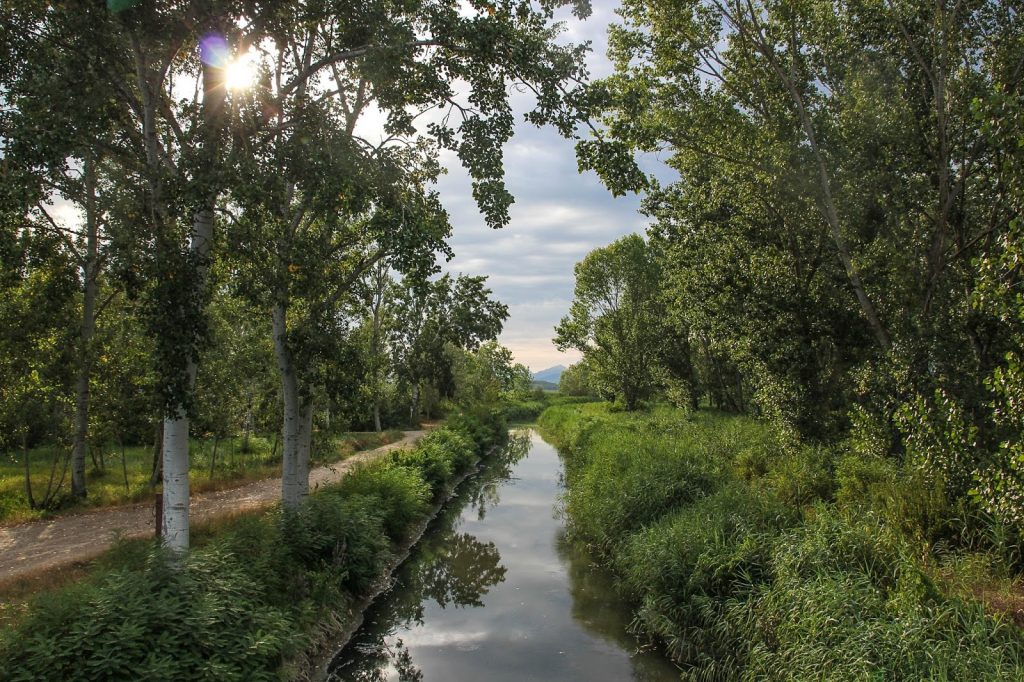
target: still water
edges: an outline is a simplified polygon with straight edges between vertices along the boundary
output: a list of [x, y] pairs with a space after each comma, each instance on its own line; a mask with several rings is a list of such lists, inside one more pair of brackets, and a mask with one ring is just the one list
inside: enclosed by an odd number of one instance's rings
[[421, 680], [428, 682], [555, 680], [634, 680], [656, 682], [678, 679], [678, 671], [666, 660], [654, 652], [638, 652], [638, 642], [626, 633], [630, 611], [616, 599], [610, 576], [564, 538], [564, 526], [558, 510], [562, 466], [556, 451], [533, 430], [514, 431], [509, 446], [464, 486], [434, 523], [398, 574], [395, 587], [370, 608], [364, 626], [331, 663], [329, 680]]

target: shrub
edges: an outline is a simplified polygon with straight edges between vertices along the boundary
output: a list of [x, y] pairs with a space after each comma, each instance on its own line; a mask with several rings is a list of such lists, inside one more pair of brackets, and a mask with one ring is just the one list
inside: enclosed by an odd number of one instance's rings
[[77, 586], [37, 602], [28, 618], [0, 643], [0, 660], [7, 680], [183, 679], [272, 680], [284, 656], [293, 649], [298, 639], [292, 614], [263, 602], [260, 586], [249, 580], [244, 567], [236, 557], [213, 549], [193, 556], [183, 571], [169, 570], [165, 557], [156, 552], [144, 571], [111, 571], [95, 584]]
[[385, 531], [392, 540], [401, 540], [409, 527], [426, 513], [431, 495], [430, 487], [417, 470], [406, 466], [390, 465], [380, 462], [370, 464], [352, 472], [341, 481], [337, 491], [342, 495], [354, 495], [375, 496], [382, 512]]
[[[98, 570], [87, 581], [36, 597], [23, 621], [0, 632], [0, 680], [60, 679], [69, 680], [119, 679], [280, 680], [283, 664], [307, 644], [308, 634], [327, 611], [352, 602], [379, 578], [393, 541], [403, 537], [427, 509], [431, 482], [446, 484], [454, 466], [463, 467], [475, 457], [475, 444], [467, 439], [467, 432], [442, 429], [425, 439], [423, 447], [395, 454], [398, 461], [370, 465], [309, 497], [298, 510], [241, 517], [196, 548], [177, 566], [160, 550], [137, 543], [123, 544], [100, 561]], [[479, 431], [492, 439], [498, 422], [479, 422]]]
[[426, 435], [420, 442], [420, 447], [433, 447], [447, 453], [455, 471], [461, 471], [473, 464], [477, 456], [476, 449], [470, 435], [463, 431], [458, 431], [451, 428], [441, 428]]
[[392, 455], [392, 461], [396, 464], [414, 469], [419, 473], [435, 495], [439, 493], [453, 475], [453, 467], [450, 455], [439, 447], [427, 445], [420, 445], [415, 448], [406, 450], [396, 450]]

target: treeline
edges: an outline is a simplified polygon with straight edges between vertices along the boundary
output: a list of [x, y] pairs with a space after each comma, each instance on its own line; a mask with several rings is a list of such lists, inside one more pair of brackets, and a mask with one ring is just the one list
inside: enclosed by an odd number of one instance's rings
[[453, 151], [473, 179], [473, 196], [490, 227], [506, 225], [511, 198], [502, 181], [501, 147], [513, 132], [508, 86], [516, 84], [537, 93], [536, 107], [526, 118], [570, 136], [587, 109], [579, 94], [582, 48], [558, 42], [552, 4], [509, 3], [466, 11], [455, 2], [414, 2], [401, 5], [224, 1], [186, 3], [133, 1], [46, 3], [14, 0], [0, 10], [0, 248], [3, 261], [0, 298], [0, 447], [24, 457], [27, 475], [31, 447], [45, 442], [63, 446], [72, 496], [87, 495], [87, 450], [107, 442], [156, 443], [162, 475], [164, 541], [175, 549], [188, 547], [189, 435], [280, 431], [284, 504], [294, 508], [306, 493], [313, 430], [339, 424], [366, 428], [411, 423], [457, 393], [460, 374], [466, 391], [510, 390], [525, 371], [492, 345], [476, 356], [463, 353], [496, 336], [507, 313], [478, 277], [436, 277], [438, 258], [449, 258], [451, 225], [434, 189], [441, 150]]
[[[615, 74], [592, 86], [605, 105], [605, 136], [621, 153], [583, 156], [614, 191], [647, 187], [643, 210], [652, 220], [647, 239], [632, 235], [593, 252], [576, 267], [576, 293], [571, 311], [557, 329], [557, 343], [584, 351], [584, 362], [564, 375], [565, 388], [613, 397], [629, 410], [659, 393], [681, 406], [704, 404], [767, 418], [805, 441], [842, 441], [858, 452], [918, 469], [941, 483], [950, 500], [970, 500], [1013, 529], [1024, 519], [1022, 455], [1024, 303], [1020, 293], [1024, 148], [1021, 143], [1024, 59], [1020, 6], [1015, 3], [948, 2], [828, 3], [626, 0], [622, 23], [610, 33]], [[624, 153], [657, 151], [678, 177], [669, 184], [639, 176]]]

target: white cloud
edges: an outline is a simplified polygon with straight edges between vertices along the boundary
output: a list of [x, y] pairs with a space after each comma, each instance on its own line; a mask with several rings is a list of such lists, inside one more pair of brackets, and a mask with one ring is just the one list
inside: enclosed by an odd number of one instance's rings
[[[511, 349], [519, 361], [537, 370], [557, 364], [569, 365], [580, 357], [578, 353], [560, 354], [551, 342], [554, 326], [567, 313], [573, 293], [573, 266], [590, 251], [631, 232], [643, 232], [648, 221], [638, 213], [639, 199], [635, 196], [613, 198], [593, 172], [579, 174], [573, 143], [560, 137], [553, 129], [538, 129], [520, 122], [515, 137], [504, 146], [506, 183], [516, 202], [511, 209], [511, 223], [499, 232], [487, 228], [472, 199], [470, 180], [450, 152], [441, 158], [450, 171], [437, 183], [442, 200], [452, 219], [454, 260], [442, 266], [446, 271], [488, 276], [493, 293], [511, 309], [500, 341]], [[597, 1], [592, 16], [584, 23], [563, 12], [568, 27], [563, 39], [574, 42], [591, 40], [594, 48], [587, 61], [593, 78], [611, 74], [611, 66], [605, 55], [607, 24], [618, 19], [613, 13], [618, 2]], [[517, 93], [513, 98], [520, 121], [531, 100]]]

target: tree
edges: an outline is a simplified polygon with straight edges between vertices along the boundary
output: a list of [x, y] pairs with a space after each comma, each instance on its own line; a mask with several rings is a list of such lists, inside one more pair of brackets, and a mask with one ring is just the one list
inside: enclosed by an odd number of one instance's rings
[[942, 388], [972, 415], [987, 393], [983, 380], [1009, 341], [1005, 327], [970, 302], [976, 282], [971, 260], [991, 252], [1019, 210], [1011, 198], [1007, 145], [984, 134], [982, 109], [997, 126], [1009, 121], [1007, 109], [989, 105], [1021, 90], [1021, 68], [1013, 56], [1020, 27], [1019, 12], [1009, 6], [980, 3], [749, 3], [733, 0], [630, 0], [623, 5], [624, 25], [612, 28], [610, 42], [617, 73], [593, 87], [606, 109], [601, 137], [590, 146], [605, 154], [581, 154], [581, 165], [598, 169], [614, 192], [643, 185], [622, 169], [627, 152], [660, 150], [681, 179], [667, 188], [654, 187], [646, 210], [656, 218], [678, 320], [691, 323], [690, 337], [710, 350], [708, 365], [722, 357], [742, 376], [738, 396], [750, 395], [757, 409], [790, 422], [809, 435], [842, 432], [855, 412], [891, 434], [893, 449], [901, 448], [892, 415], [901, 405]]
[[642, 237], [633, 233], [591, 253], [575, 267], [576, 284], [570, 313], [556, 327], [555, 343], [560, 350], [573, 348], [583, 352], [597, 384], [622, 400], [627, 410], [634, 410], [653, 390], [657, 377], [656, 360], [661, 343], [660, 323], [662, 319], [662, 305], [658, 294], [660, 271], [652, 250]]
[[[274, 230], [297, 216], [321, 236], [335, 267], [328, 269], [336, 293], [302, 314], [322, 331], [339, 330], [337, 308], [362, 269], [390, 253], [398, 270], [431, 270], [415, 231], [382, 229], [424, 221], [407, 218], [416, 201], [432, 202], [409, 177], [433, 163], [433, 145], [425, 155], [413, 121], [428, 112], [437, 112], [418, 135], [454, 152], [472, 175], [474, 196], [491, 226], [505, 225], [511, 199], [502, 182], [501, 147], [514, 131], [508, 85], [528, 87], [538, 98], [527, 120], [536, 125], [550, 124], [571, 137], [589, 104], [580, 94], [583, 48], [556, 42], [561, 27], [553, 22], [554, 3], [508, 2], [469, 11], [447, 0], [341, 8], [312, 2], [279, 5], [232, 0], [203, 3], [77, 2], [49, 5], [16, 0], [5, 5], [2, 15], [0, 89], [26, 122], [16, 138], [26, 150], [45, 149], [47, 159], [15, 154], [4, 127], [4, 196], [23, 209], [39, 200], [39, 168], [73, 159], [103, 159], [116, 169], [120, 188], [135, 200], [136, 241], [147, 255], [129, 269], [153, 339], [157, 384], [163, 406], [164, 542], [175, 551], [188, 548], [188, 426], [195, 415], [195, 383], [208, 325], [207, 305], [214, 290], [218, 211], [237, 212], [246, 180], [255, 192], [273, 187], [262, 207]], [[228, 92], [227, 68], [247, 50], [281, 66], [252, 93]], [[385, 142], [369, 145], [352, 124], [370, 102], [385, 116]], [[289, 328], [288, 305], [276, 307], [282, 362], [299, 350], [304, 332]], [[298, 243], [277, 243], [274, 273], [289, 271]], [[312, 408], [301, 389], [287, 392], [298, 422], [308, 423]], [[274, 290], [278, 303], [288, 296], [290, 281], [278, 276]], [[277, 163], [272, 180], [261, 184], [258, 172]], [[354, 245], [339, 237], [367, 224]], [[468, 95], [459, 97], [457, 82], [468, 85]], [[585, 3], [576, 2], [574, 12], [586, 14]], [[337, 190], [354, 190], [351, 203]]]
[[509, 311], [506, 306], [490, 298], [491, 291], [484, 286], [486, 277], [461, 276], [454, 279], [448, 274], [427, 282], [407, 282], [397, 306], [395, 327], [391, 331], [389, 341], [392, 351], [396, 377], [406, 388], [409, 394], [409, 421], [414, 424], [420, 415], [422, 391], [428, 383], [437, 388], [441, 395], [452, 395], [454, 388], [452, 357], [448, 347], [473, 350], [484, 341], [496, 338]]
[[527, 400], [531, 395], [531, 375], [527, 367], [515, 362], [511, 351], [493, 340], [484, 342], [473, 353], [459, 349], [453, 349], [455, 356], [453, 363], [454, 385], [453, 397], [460, 404], [469, 407], [486, 405], [491, 406], [496, 405], [502, 400]]
[[590, 375], [590, 369], [585, 358], [567, 367], [561, 375], [559, 385], [559, 392], [564, 395], [571, 396], [588, 396], [595, 395], [595, 391], [592, 387]]

